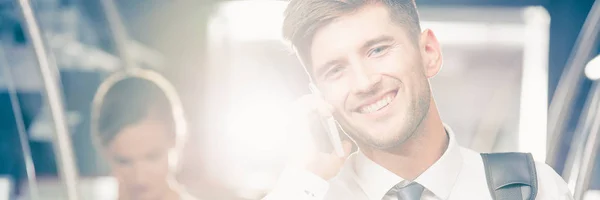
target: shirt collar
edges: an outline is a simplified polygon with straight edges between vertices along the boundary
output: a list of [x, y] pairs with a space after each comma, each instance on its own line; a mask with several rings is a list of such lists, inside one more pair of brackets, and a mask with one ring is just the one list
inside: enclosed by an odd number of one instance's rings
[[[437, 161], [418, 177], [414, 181], [419, 183], [436, 196], [442, 199], [447, 199], [455, 184], [462, 166], [462, 156], [453, 132], [449, 127], [445, 125], [446, 131], [449, 138], [448, 147], [438, 161]], [[363, 190], [369, 199], [382, 199], [391, 188], [405, 180], [374, 162], [367, 157], [360, 151], [355, 154], [354, 167], [355, 177], [358, 184]]]
[[463, 161], [460, 149], [456, 141], [453, 131], [445, 124], [445, 127], [449, 140], [448, 146], [446, 150], [439, 160], [437, 161], [431, 166], [414, 181], [422, 185], [430, 191], [436, 196], [446, 200], [449, 196], [458, 178], [458, 176], [461, 170]]
[[382, 199], [390, 189], [396, 185], [404, 180], [404, 179], [400, 177], [376, 163], [371, 160], [367, 157], [360, 151], [356, 153], [354, 169], [355, 167], [356, 178], [358, 183], [365, 193], [369, 199]]

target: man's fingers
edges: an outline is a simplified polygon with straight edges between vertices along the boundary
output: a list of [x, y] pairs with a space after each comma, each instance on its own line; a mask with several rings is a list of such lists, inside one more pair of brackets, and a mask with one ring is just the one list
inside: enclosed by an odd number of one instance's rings
[[346, 140], [342, 141], [342, 146], [344, 151], [344, 155], [345, 156], [341, 157], [337, 154], [335, 150], [330, 153], [329, 155], [331, 159], [338, 160], [338, 161], [340, 165], [343, 164], [350, 154], [352, 149], [352, 143], [349, 141]]
[[322, 140], [321, 136], [326, 136], [326, 129], [321, 122], [326, 118], [332, 117], [333, 107], [328, 104], [321, 98], [314, 94], [302, 96], [290, 105], [291, 113], [291, 121], [292, 125], [305, 125], [308, 127], [293, 129], [302, 133], [305, 132], [313, 137], [314, 148], [306, 149], [295, 158], [294, 159], [294, 166], [303, 166], [311, 172], [327, 180], [333, 177], [337, 174], [347, 158], [352, 146], [350, 142], [347, 141], [343, 142], [343, 147], [345, 155], [341, 157], [335, 153], [319, 152], [319, 144], [314, 139], [318, 138], [320, 142], [327, 142]]
[[313, 95], [313, 97], [314, 105], [317, 110], [321, 116], [327, 117], [332, 116], [332, 114], [334, 111], [334, 109], [332, 105], [328, 103], [323, 99], [322, 98], [315, 95]]

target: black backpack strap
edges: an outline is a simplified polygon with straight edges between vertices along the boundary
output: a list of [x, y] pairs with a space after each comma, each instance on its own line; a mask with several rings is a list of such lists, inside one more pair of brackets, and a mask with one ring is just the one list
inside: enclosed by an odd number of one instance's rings
[[536, 196], [538, 187], [535, 163], [531, 154], [529, 153], [482, 153], [483, 162], [485, 167], [486, 176], [490, 192], [494, 200], [534, 200]]

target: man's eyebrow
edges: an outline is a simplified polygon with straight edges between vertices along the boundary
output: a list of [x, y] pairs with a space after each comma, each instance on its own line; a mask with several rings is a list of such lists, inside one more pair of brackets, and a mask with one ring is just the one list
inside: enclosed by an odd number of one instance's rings
[[383, 35], [369, 40], [364, 43], [361, 47], [360, 50], [363, 52], [367, 50], [374, 45], [379, 44], [377, 43], [388, 42], [393, 41], [395, 39], [392, 37], [387, 35]]

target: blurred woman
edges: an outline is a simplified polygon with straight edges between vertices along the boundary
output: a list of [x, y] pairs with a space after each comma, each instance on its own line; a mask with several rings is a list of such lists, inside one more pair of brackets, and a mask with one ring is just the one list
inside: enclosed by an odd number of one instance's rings
[[94, 108], [92, 112], [92, 130], [97, 146], [103, 154], [109, 164], [112, 174], [118, 182], [119, 200], [194, 200], [175, 180], [175, 174], [182, 144], [182, 137], [185, 131], [185, 121], [180, 106], [180, 101], [173, 91], [164, 91], [173, 89], [164, 79], [162, 85], [145, 78], [124, 76], [115, 78], [113, 83], [102, 84], [94, 100]]

